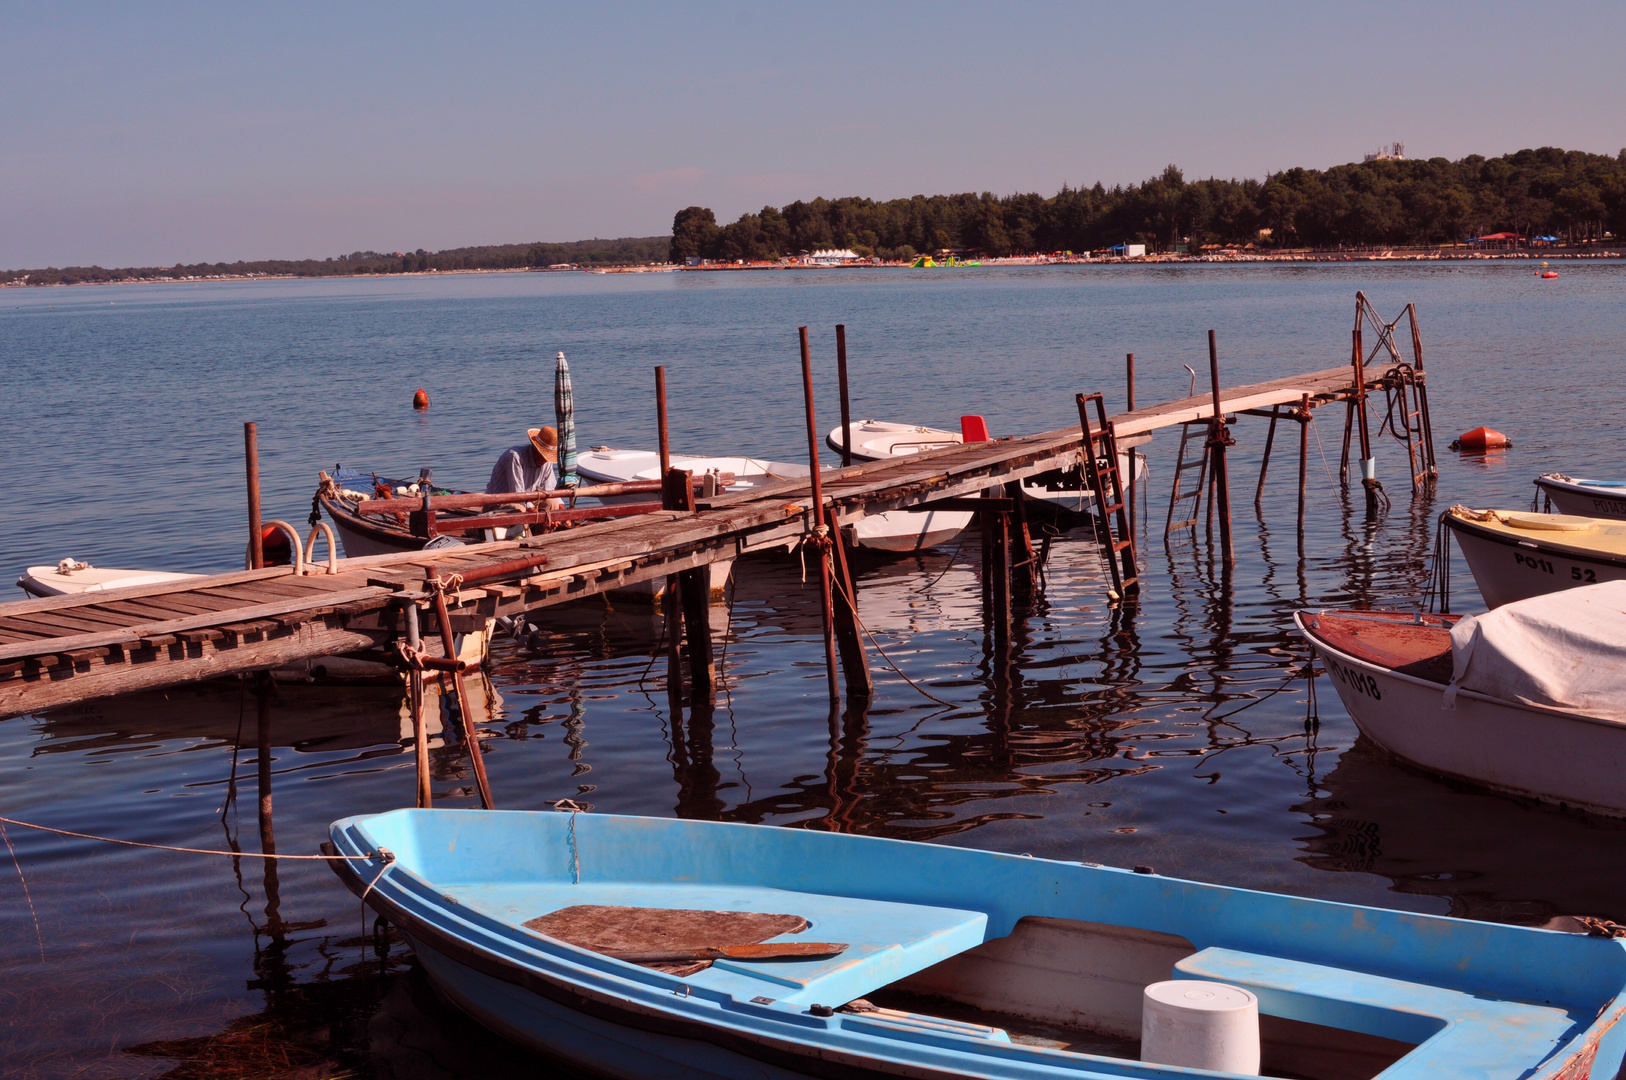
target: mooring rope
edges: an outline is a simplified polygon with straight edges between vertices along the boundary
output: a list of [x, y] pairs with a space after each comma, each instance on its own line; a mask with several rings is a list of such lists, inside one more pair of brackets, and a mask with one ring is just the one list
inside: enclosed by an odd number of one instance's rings
[[43, 964], [46, 960], [43, 942], [43, 935], [38, 921], [37, 914], [25, 876], [13, 846], [2, 824], [0, 826], [0, 835], [3, 839], [16, 869], [25, 895], [25, 899], [29, 907], [38, 943], [40, 958]]
[[124, 846], [183, 853], [215, 855], [237, 858], [244, 857], [291, 860], [352, 861], [370, 861], [381, 856], [386, 858], [386, 864], [394, 859], [385, 849], [359, 855], [328, 855], [282, 854], [195, 848], [149, 843], [101, 836], [51, 827], [0, 816], [0, 824], [9, 824], [54, 834]]
[[578, 814], [585, 812], [584, 808], [571, 799], [559, 799], [552, 804], [556, 811], [569, 812], [571, 816], [568, 832], [568, 843], [571, 851], [573, 863], [573, 884], [580, 884], [580, 868], [579, 849], [576, 836], [576, 818]]
[[858, 615], [856, 604], [849, 595], [839, 578], [833, 578], [833, 583], [842, 597], [847, 603], [855, 623], [866, 635], [881, 657], [893, 671], [912, 687], [928, 699], [950, 708], [959, 707], [932, 694], [917, 683], [901, 670], [892, 660]]

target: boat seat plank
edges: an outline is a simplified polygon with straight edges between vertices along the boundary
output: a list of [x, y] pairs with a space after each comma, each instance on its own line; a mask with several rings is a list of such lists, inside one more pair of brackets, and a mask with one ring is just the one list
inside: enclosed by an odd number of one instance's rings
[[1211, 946], [1175, 963], [1174, 977], [1218, 981], [1246, 988], [1257, 996], [1262, 1013], [1421, 1045], [1383, 1073], [1385, 1080], [1421, 1080], [1438, 1076], [1492, 1076], [1507, 1061], [1538, 1061], [1562, 1045], [1579, 1023], [1583, 1027], [1591, 1018], [1576, 1018], [1557, 1007], [1486, 998], [1465, 992], [1350, 970]]
[[[573, 905], [523, 923], [529, 929], [598, 952], [616, 951], [673, 952], [760, 943], [780, 935], [797, 934], [806, 929], [807, 921], [799, 916], [772, 913], [592, 905]], [[692, 974], [710, 965], [711, 960], [640, 961], [641, 965], [681, 976]]]
[[794, 1004], [841, 1004], [983, 943], [988, 921], [984, 912], [809, 893], [758, 886], [612, 882], [571, 884], [505, 883], [447, 886], [444, 893], [490, 917], [518, 926], [561, 909], [582, 904], [797, 915], [808, 922], [806, 931], [783, 939], [846, 942], [848, 949], [836, 956], [811, 960], [745, 961], [722, 959], [686, 979], [692, 984], [728, 993], [741, 1001], [763, 996]]

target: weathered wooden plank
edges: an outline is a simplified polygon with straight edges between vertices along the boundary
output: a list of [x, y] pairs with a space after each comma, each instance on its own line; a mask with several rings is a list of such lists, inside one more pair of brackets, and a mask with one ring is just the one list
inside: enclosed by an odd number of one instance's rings
[[[310, 600], [290, 599], [279, 602], [248, 606], [230, 612], [228, 618], [222, 618], [222, 613], [214, 613], [151, 623], [126, 629], [62, 638], [50, 643], [53, 652], [139, 640], [143, 637], [224, 624], [271, 618], [277, 615], [308, 609], [312, 606]], [[338, 603], [385, 597], [390, 595], [385, 589], [363, 588], [344, 593], [329, 594], [327, 610]], [[26, 643], [0, 646], [0, 660], [38, 654], [39, 646]]]
[[57, 637], [69, 636], [73, 634], [118, 628], [119, 624], [109, 624], [93, 620], [81, 619], [59, 612], [49, 612], [23, 616], [15, 616], [6, 621], [8, 626], [21, 630], [28, 630]]
[[218, 649], [204, 644], [199, 655], [173, 659], [165, 653], [143, 663], [92, 664], [89, 671], [58, 679], [27, 673], [0, 682], [0, 718], [77, 702], [207, 679], [249, 670], [272, 668], [314, 657], [354, 651], [376, 645], [385, 635], [324, 627], [321, 623], [311, 623], [288, 635], [268, 641], [251, 649]]

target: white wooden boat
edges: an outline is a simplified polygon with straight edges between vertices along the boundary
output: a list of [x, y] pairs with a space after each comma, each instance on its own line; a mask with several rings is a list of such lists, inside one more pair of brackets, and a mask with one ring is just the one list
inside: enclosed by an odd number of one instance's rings
[[1534, 483], [1562, 514], [1626, 520], [1626, 481], [1606, 481], [1572, 477], [1559, 473], [1548, 473], [1537, 477]]
[[[962, 434], [945, 430], [870, 419], [849, 424], [853, 460], [866, 462], [906, 456], [964, 443]], [[1022, 480], [1022, 492], [1025, 497], [1055, 512], [1070, 514], [1090, 513], [1094, 503], [1094, 497], [1082, 475], [1082, 469], [1069, 472], [1058, 471]], [[827, 433], [826, 444], [837, 453], [842, 453], [843, 429], [839, 423]], [[1120, 475], [1128, 482], [1132, 452], [1127, 446], [1118, 454]], [[1144, 455], [1133, 455], [1138, 481], [1144, 481], [1147, 472]]]
[[1518, 601], [1478, 617], [1334, 610], [1297, 613], [1299, 627], [1321, 655], [1341, 700], [1359, 729], [1388, 752], [1432, 772], [1501, 791], [1617, 817], [1626, 817], [1626, 604], [1626, 583], [1611, 583]]
[[[951, 541], [972, 522], [973, 513], [958, 511], [916, 511], [898, 510], [863, 516], [849, 525], [854, 545], [877, 553], [908, 554]], [[808, 466], [744, 457], [711, 457], [691, 455], [671, 455], [671, 466], [703, 475], [733, 474], [735, 480], [724, 489], [729, 493], [744, 492], [784, 480], [805, 480], [809, 475]], [[625, 450], [598, 447], [578, 457], [577, 472], [594, 484], [659, 479], [659, 454], [653, 451]]]
[[1440, 518], [1452, 532], [1487, 605], [1492, 608], [1547, 593], [1602, 582], [1626, 580], [1626, 522], [1599, 518], [1502, 510], [1475, 510], [1455, 505]]
[[155, 584], [197, 576], [189, 573], [98, 567], [68, 557], [55, 565], [28, 566], [16, 583], [26, 593], [35, 597], [48, 597]]

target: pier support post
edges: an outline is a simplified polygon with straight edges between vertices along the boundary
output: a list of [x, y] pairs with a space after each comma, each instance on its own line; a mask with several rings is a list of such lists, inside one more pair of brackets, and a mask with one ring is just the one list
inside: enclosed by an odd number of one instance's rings
[[1370, 515], [1377, 510], [1381, 486], [1375, 476], [1375, 462], [1372, 453], [1367, 413], [1362, 335], [1358, 309], [1357, 322], [1352, 335], [1352, 348], [1355, 388], [1355, 396], [1352, 404], [1358, 416], [1360, 442], [1362, 485], [1365, 490], [1367, 510]]
[[482, 808], [495, 809], [473, 713], [461, 668], [457, 666], [457, 652], [445, 596], [445, 582], [441, 577], [437, 566], [426, 566], [426, 580], [431, 592], [446, 659], [453, 666], [451, 671], [465, 744], [470, 757]]
[[1280, 410], [1279, 404], [1272, 407], [1266, 442], [1262, 456], [1258, 483], [1256, 489], [1255, 502], [1256, 512], [1262, 512], [1262, 497], [1265, 486]]
[[838, 371], [840, 413], [842, 436], [841, 454], [843, 467], [850, 467], [852, 463], [851, 446], [851, 428], [845, 328], [844, 324], [836, 324], [837, 365]]
[[[1137, 482], [1136, 473], [1136, 452], [1132, 446], [1128, 450], [1129, 474], [1127, 478], [1127, 509], [1130, 532], [1131, 536], [1135, 536], [1137, 512], [1136, 503]], [[1134, 353], [1126, 353], [1127, 412], [1135, 412], [1135, 376]]]
[[1226, 462], [1226, 447], [1231, 443], [1222, 408], [1217, 356], [1217, 345], [1215, 331], [1209, 330], [1208, 339], [1214, 412], [1213, 431], [1210, 441], [1211, 455], [1211, 472], [1218, 509], [1222, 551], [1225, 565], [1234, 563], [1231, 513]]
[[[430, 808], [432, 804], [425, 710], [424, 677], [421, 669], [415, 666], [408, 670], [409, 704], [413, 726], [416, 784], [416, 804], [418, 808]], [[407, 603], [404, 607], [404, 618], [406, 626], [407, 645], [414, 650], [420, 650], [422, 646], [420, 615], [417, 603]]]
[[[709, 703], [713, 698], [715, 672], [711, 646], [709, 612], [710, 592], [708, 567], [703, 566], [681, 572], [667, 581], [676, 581], [676, 596], [668, 601], [669, 612], [675, 606], [681, 606], [681, 617], [669, 624], [675, 656], [680, 624], [687, 642], [691, 704]], [[693, 513], [696, 508], [692, 471], [670, 468], [663, 474], [662, 509]]]
[[811, 503], [808, 520], [813, 524], [812, 542], [817, 552], [817, 557], [829, 696], [832, 704], [839, 704], [839, 693], [836, 674], [837, 658], [831, 575], [830, 547], [831, 541], [823, 501], [808, 330], [806, 326], [798, 328], [803, 380], [806, 424], [809, 448], [810, 485]]
[[830, 531], [831, 553], [837, 594], [834, 598], [835, 628], [846, 690], [849, 702], [858, 701], [862, 710], [874, 692], [856, 609], [856, 581], [851, 571], [836, 509], [832, 505], [827, 512], [827, 523]]
[[1021, 482], [1006, 483], [1005, 494], [1011, 501], [1013, 508], [1009, 519], [1008, 536], [1012, 550], [1009, 560], [1011, 567], [1013, 600], [1025, 605], [1030, 604], [1038, 592], [1040, 565], [1025, 512], [1025, 498], [1021, 490]]
[[[675, 717], [680, 716], [683, 698], [681, 647], [683, 623], [679, 575], [667, 575], [661, 597], [663, 620], [667, 645], [667, 685], [669, 705]], [[664, 364], [654, 368], [655, 376], [660, 476], [663, 484], [662, 503], [664, 509], [678, 508], [668, 504], [670, 461], [665, 374]]]
[[1298, 481], [1297, 516], [1297, 532], [1299, 547], [1302, 554], [1306, 511], [1308, 443], [1310, 427], [1313, 417], [1310, 410], [1309, 395], [1304, 394], [1297, 415], [1300, 427], [1300, 451]]
[[257, 425], [253, 422], [245, 422], [244, 429], [246, 476], [249, 533], [248, 556], [249, 569], [257, 570], [264, 568], [262, 532], [260, 480], [257, 447]]

